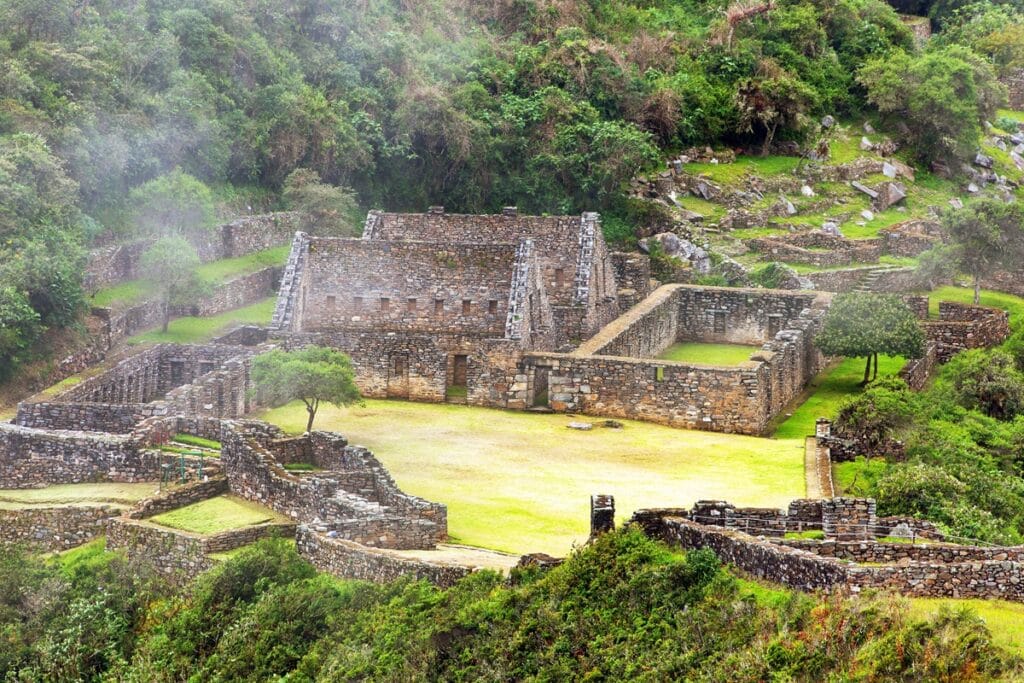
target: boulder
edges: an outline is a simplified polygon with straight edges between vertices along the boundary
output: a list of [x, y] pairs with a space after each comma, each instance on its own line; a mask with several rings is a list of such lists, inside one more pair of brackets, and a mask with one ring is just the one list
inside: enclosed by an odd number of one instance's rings
[[878, 211], [883, 211], [905, 199], [907, 195], [905, 186], [900, 183], [890, 182], [880, 184], [875, 201], [875, 206]]
[[836, 119], [831, 115], [827, 115], [822, 118], [821, 123], [822, 128], [829, 129], [833, 127], [836, 123]]
[[567, 428], [583, 431], [589, 431], [593, 429], [593, 423], [573, 421], [567, 424]]
[[864, 121], [863, 128], [864, 132], [870, 135], [876, 132], [870, 122]]
[[990, 169], [994, 166], [994, 160], [990, 157], [980, 152], [978, 152], [975, 157], [974, 162], [975, 165], [985, 168]]
[[843, 237], [840, 225], [837, 221], [831, 220], [826, 220], [823, 224], [822, 231], [828, 234], [838, 237]]
[[866, 137], [862, 137], [860, 143], [860, 149], [863, 151], [871, 151], [874, 146], [872, 142]]
[[853, 181], [851, 184], [854, 188], [861, 192], [865, 194], [873, 200], [878, 198], [878, 192], [868, 187], [862, 183], [858, 181]]
[[812, 197], [816, 196], [814, 190], [810, 186], [806, 184], [801, 187], [801, 194], [805, 197]]
[[870, 221], [874, 219], [875, 215], [871, 210], [866, 209], [860, 213], [861, 217], [866, 221]]
[[691, 242], [671, 232], [662, 232], [639, 241], [638, 245], [640, 249], [646, 253], [650, 253], [650, 245], [652, 241], [659, 243], [664, 254], [690, 263], [696, 272], [700, 274], [708, 274], [711, 269], [711, 260], [707, 251]]
[[897, 175], [897, 170], [895, 166], [888, 162], [884, 162], [882, 169], [882, 174], [891, 179], [895, 179]]

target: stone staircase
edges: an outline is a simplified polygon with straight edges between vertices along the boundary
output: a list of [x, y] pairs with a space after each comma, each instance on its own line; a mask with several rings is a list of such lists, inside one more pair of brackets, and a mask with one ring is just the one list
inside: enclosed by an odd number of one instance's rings
[[894, 267], [879, 267], [869, 271], [860, 282], [856, 289], [857, 292], [867, 293], [876, 291], [876, 287], [880, 278], [890, 272], [899, 269]]
[[292, 242], [290, 253], [282, 275], [277, 301], [270, 325], [270, 329], [279, 330], [288, 329], [291, 324], [295, 306], [295, 300], [297, 296], [306, 254], [308, 250], [308, 235], [303, 232], [296, 232]]

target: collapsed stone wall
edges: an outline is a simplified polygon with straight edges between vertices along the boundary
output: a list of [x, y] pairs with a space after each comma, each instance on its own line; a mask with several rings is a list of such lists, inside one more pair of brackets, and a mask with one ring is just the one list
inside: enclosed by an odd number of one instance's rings
[[849, 240], [818, 231], [811, 231], [787, 236], [749, 239], [744, 241], [748, 247], [778, 261], [807, 264], [822, 267], [840, 266], [856, 263], [876, 263], [884, 252], [884, 242], [880, 239]]
[[[201, 260], [205, 262], [241, 256], [286, 244], [296, 231], [308, 227], [308, 218], [296, 212], [282, 212], [242, 218], [217, 227], [204, 238], [193, 236], [189, 237]], [[128, 243], [112, 245], [95, 250], [90, 253], [84, 273], [83, 286], [86, 291], [93, 291], [143, 277], [140, 268], [141, 256], [154, 240], [139, 240]]]
[[120, 513], [118, 507], [107, 505], [91, 506], [70, 506], [8, 510], [0, 509], [0, 545], [9, 544], [23, 545], [37, 552], [58, 552], [70, 549], [86, 543], [103, 534], [108, 520]]
[[[364, 496], [379, 495], [388, 486], [380, 476], [373, 477], [374, 487], [352, 492], [345, 489], [345, 482], [356, 476], [352, 471], [327, 471], [297, 476], [285, 470], [274, 458], [270, 433], [264, 427], [251, 423], [225, 421], [221, 440], [223, 463], [232, 493], [268, 506], [298, 521], [316, 520], [317, 530], [366, 545], [404, 549], [428, 549], [447, 536], [446, 507], [394, 491], [383, 497], [391, 505], [385, 505]], [[323, 451], [318, 457], [348, 458], [349, 467], [359, 462], [368, 467], [376, 462], [368, 452], [354, 451], [327, 456]], [[340, 437], [324, 438], [318, 447], [345, 450], [349, 449]], [[398, 504], [398, 497], [404, 497], [402, 504]]]
[[935, 344], [938, 362], [943, 363], [960, 351], [976, 348], [989, 348], [1003, 342], [1009, 335], [1009, 315], [1007, 311], [990, 307], [978, 306], [942, 301], [939, 305], [939, 321], [929, 321], [924, 324], [927, 340]]
[[941, 243], [941, 228], [939, 223], [933, 220], [923, 219], [910, 219], [879, 231], [880, 236], [884, 242], [884, 251], [889, 254], [901, 257], [915, 257]]
[[904, 268], [895, 268], [867, 266], [856, 268], [828, 270], [803, 274], [812, 284], [815, 290], [826, 292], [845, 292], [858, 290], [862, 285], [869, 284], [870, 291], [881, 293], [902, 293], [920, 289], [915, 268], [910, 267]]
[[319, 570], [349, 579], [366, 580], [381, 583], [392, 581], [403, 576], [411, 576], [417, 579], [423, 579], [445, 588], [449, 587], [472, 571], [470, 567], [432, 562], [420, 559], [407, 559], [340, 538], [330, 538], [307, 527], [299, 526], [296, 536], [296, 543], [299, 554]]

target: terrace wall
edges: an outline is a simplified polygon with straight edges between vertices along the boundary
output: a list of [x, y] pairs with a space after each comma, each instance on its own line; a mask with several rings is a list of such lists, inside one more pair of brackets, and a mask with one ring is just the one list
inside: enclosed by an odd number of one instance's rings
[[[211, 261], [242, 256], [276, 246], [287, 244], [295, 232], [308, 226], [308, 219], [297, 212], [267, 214], [242, 218], [217, 227], [205, 239], [193, 237], [192, 241], [202, 261]], [[93, 291], [143, 277], [139, 269], [142, 254], [151, 244], [152, 240], [140, 240], [129, 243], [107, 246], [91, 252], [85, 269], [83, 285], [86, 291]]]
[[1020, 111], [1024, 109], [1024, 67], [1010, 74], [1005, 76], [1000, 79], [1007, 87], [1009, 96], [1008, 101], [1008, 106], [1012, 109]]
[[107, 520], [120, 513], [117, 507], [106, 505], [91, 506], [71, 506], [9, 510], [0, 509], [0, 545], [7, 544], [23, 545], [37, 552], [57, 552], [67, 550], [91, 541], [105, 532]]
[[957, 353], [963, 350], [975, 348], [987, 348], [1001, 344], [1009, 335], [1009, 313], [1000, 309], [942, 301], [939, 305], [939, 322], [930, 321], [925, 324], [925, 330], [928, 341], [935, 344], [938, 361], [944, 363]]
[[143, 562], [173, 583], [184, 584], [199, 574], [213, 567], [216, 562], [206, 555], [202, 536], [161, 527], [145, 522], [121, 517], [109, 520], [106, 532], [107, 550], [123, 550], [134, 560]]
[[848, 240], [818, 231], [798, 233], [790, 236], [749, 239], [744, 242], [748, 247], [778, 261], [807, 264], [822, 267], [840, 266], [856, 263], [876, 263], [884, 252], [884, 242], [880, 239]]
[[342, 539], [328, 537], [301, 525], [297, 530], [296, 541], [299, 554], [321, 571], [330, 573], [341, 578], [373, 581], [380, 583], [388, 582], [404, 576], [427, 580], [442, 587], [449, 587], [472, 571], [470, 567], [437, 563], [400, 557]]

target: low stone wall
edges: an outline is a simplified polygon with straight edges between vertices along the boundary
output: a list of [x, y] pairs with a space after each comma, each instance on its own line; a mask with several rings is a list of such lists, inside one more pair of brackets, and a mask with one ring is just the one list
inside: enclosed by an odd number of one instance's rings
[[923, 389], [938, 365], [938, 346], [933, 342], [929, 342], [926, 346], [924, 355], [918, 359], [909, 359], [900, 371], [899, 376], [906, 382], [908, 386], [916, 391]]
[[799, 233], [792, 236], [748, 239], [744, 241], [748, 247], [778, 261], [813, 265], [820, 267], [840, 266], [856, 263], [876, 263], [884, 252], [884, 243], [879, 239], [861, 240], [847, 240], [816, 231], [809, 233]]
[[68, 550], [88, 542], [105, 533], [107, 521], [121, 512], [117, 507], [106, 505], [93, 506], [71, 506], [9, 510], [0, 509], [0, 544], [14, 544], [23, 545], [37, 552], [51, 552]]
[[145, 404], [61, 403], [39, 402], [23, 402], [19, 404], [15, 424], [25, 427], [38, 429], [94, 431], [122, 434], [130, 433], [140, 421], [151, 415], [151, 409]]
[[[403, 549], [428, 549], [447, 536], [446, 507], [397, 493], [379, 503], [364, 496], [376, 496], [380, 480], [368, 472], [359, 482], [365, 486], [352, 491], [346, 490], [346, 482], [354, 484], [354, 473], [350, 471], [325, 471], [299, 477], [283, 469], [268, 449], [273, 433], [256, 423], [225, 422], [222, 437], [222, 459], [232, 493], [265, 505], [298, 521], [317, 520], [317, 530], [334, 532], [339, 537], [366, 545]], [[350, 458], [349, 465], [363, 459], [368, 453], [343, 447], [344, 454], [336, 458]], [[399, 494], [406, 499], [404, 504], [398, 505]], [[345, 441], [341, 439], [331, 445], [338, 447]]]
[[1006, 547], [984, 547], [926, 543], [887, 543], [871, 541], [845, 542], [831, 540], [777, 539], [778, 544], [811, 552], [821, 556], [863, 564], [932, 563], [950, 564], [980, 561], [1003, 561], [1024, 562], [1024, 546]]
[[921, 219], [911, 219], [879, 231], [880, 236], [884, 243], [884, 251], [891, 255], [902, 257], [915, 257], [941, 243], [941, 228], [936, 221]]
[[203, 551], [207, 554], [226, 552], [248, 545], [265, 538], [293, 538], [296, 533], [297, 525], [292, 523], [265, 523], [226, 531], [205, 537], [203, 541]]
[[[843, 590], [882, 589], [917, 597], [942, 597], [996, 599], [1024, 602], [1024, 564], [1016, 560], [1020, 549], [1004, 549], [987, 554], [989, 549], [963, 550], [966, 561], [960, 561], [949, 551], [952, 561], [935, 561], [944, 555], [937, 549], [904, 552], [919, 552], [931, 560], [918, 562], [902, 559], [903, 563], [878, 566], [861, 566], [805, 550], [806, 543], [782, 543], [759, 539], [739, 531], [701, 525], [667, 511], [637, 511], [633, 518], [650, 536], [684, 549], [711, 549], [722, 560], [753, 576], [800, 590]], [[980, 557], [1001, 557], [1005, 554], [1005, 559], [976, 559]], [[880, 557], [899, 552], [886, 550]], [[851, 544], [842, 546], [853, 552]]]
[[226, 478], [218, 477], [203, 481], [193, 482], [139, 502], [127, 515], [131, 519], [143, 519], [151, 517], [227, 493], [228, 487]]
[[107, 526], [107, 550], [124, 550], [132, 560], [140, 561], [152, 567], [167, 579], [175, 583], [183, 584], [214, 565], [214, 561], [206, 555], [202, 537], [157, 526], [146, 522], [114, 517]]
[[214, 287], [212, 292], [190, 304], [174, 307], [172, 311], [174, 315], [185, 316], [212, 316], [246, 306], [273, 295], [281, 274], [282, 266], [271, 266], [255, 272], [239, 276]]
[[329, 573], [341, 578], [364, 580], [382, 583], [391, 581], [403, 576], [409, 576], [429, 581], [441, 587], [450, 587], [473, 570], [469, 567], [428, 562], [400, 557], [342, 539], [328, 537], [305, 526], [299, 526], [296, 536], [296, 543], [299, 554], [321, 571]]
[[924, 326], [928, 341], [935, 344], [938, 362], [945, 363], [955, 354], [967, 349], [993, 347], [1003, 342], [1009, 335], [1009, 313], [1000, 309], [942, 301], [939, 305], [940, 320], [926, 322]]

